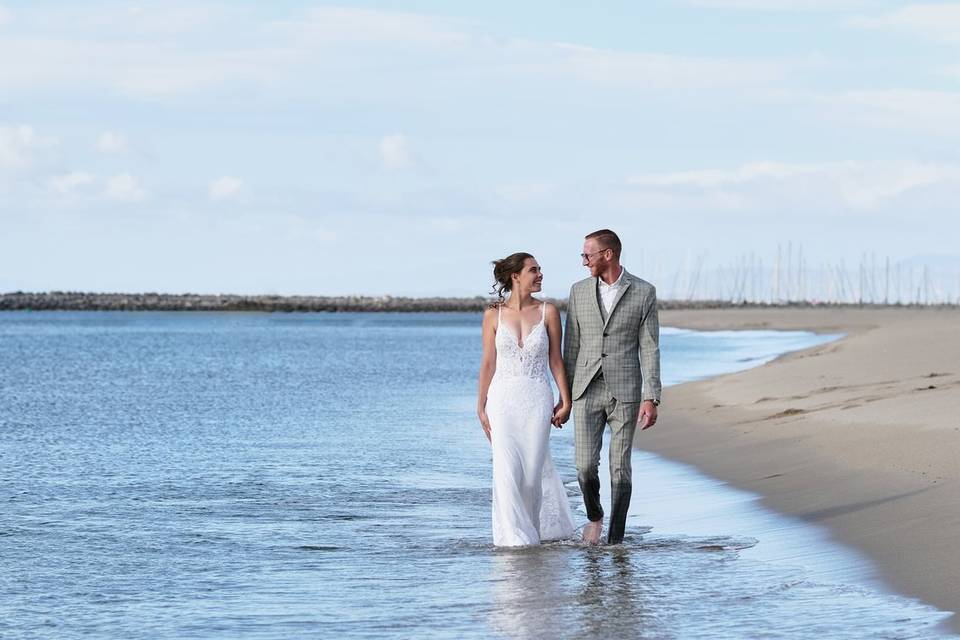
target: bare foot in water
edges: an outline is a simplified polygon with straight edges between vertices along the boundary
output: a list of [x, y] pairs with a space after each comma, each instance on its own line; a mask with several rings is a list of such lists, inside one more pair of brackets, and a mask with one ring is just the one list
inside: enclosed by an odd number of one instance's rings
[[602, 530], [602, 520], [591, 521], [584, 527], [582, 537], [583, 542], [587, 544], [595, 545], [599, 544]]

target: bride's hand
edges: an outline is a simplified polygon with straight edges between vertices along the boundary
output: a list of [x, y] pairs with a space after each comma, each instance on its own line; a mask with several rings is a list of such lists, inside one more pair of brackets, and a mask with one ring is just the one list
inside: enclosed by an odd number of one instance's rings
[[553, 415], [551, 422], [556, 428], [562, 428], [563, 424], [567, 422], [569, 418], [571, 410], [571, 405], [558, 402], [554, 409]]
[[484, 408], [480, 408], [477, 412], [478, 417], [482, 428], [488, 440], [491, 441], [491, 429], [488, 417]]

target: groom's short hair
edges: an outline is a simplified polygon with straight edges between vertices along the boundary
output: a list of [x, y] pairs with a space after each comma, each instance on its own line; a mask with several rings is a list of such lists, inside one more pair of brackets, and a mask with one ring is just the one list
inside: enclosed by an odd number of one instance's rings
[[608, 229], [602, 229], [588, 234], [584, 239], [595, 239], [602, 249], [611, 249], [618, 260], [621, 254], [622, 246], [621, 242], [616, 233]]

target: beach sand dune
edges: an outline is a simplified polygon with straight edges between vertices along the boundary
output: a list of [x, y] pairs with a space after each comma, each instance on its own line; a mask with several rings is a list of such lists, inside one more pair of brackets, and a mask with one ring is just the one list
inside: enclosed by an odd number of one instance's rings
[[[839, 541], [863, 551], [874, 561], [883, 580], [897, 590], [949, 611], [960, 610], [960, 368], [960, 310], [939, 308], [790, 308], [663, 311], [661, 321], [663, 325], [704, 330], [753, 329], [797, 329], [846, 334], [841, 340], [782, 357], [762, 367], [665, 389], [659, 426], [637, 435], [637, 446], [675, 460], [692, 464], [714, 477], [761, 495], [767, 507], [826, 526]], [[954, 615], [952, 628], [960, 628]]]

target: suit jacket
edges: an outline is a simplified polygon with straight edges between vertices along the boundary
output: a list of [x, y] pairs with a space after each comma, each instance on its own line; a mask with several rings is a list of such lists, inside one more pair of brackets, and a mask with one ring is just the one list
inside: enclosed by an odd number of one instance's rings
[[603, 309], [598, 295], [598, 278], [588, 278], [573, 284], [570, 293], [563, 340], [564, 365], [573, 400], [581, 397], [600, 370], [603, 376], [614, 398], [624, 402], [637, 402], [649, 399], [659, 401], [661, 392], [659, 346], [659, 326], [655, 286], [632, 275], [624, 270], [622, 284], [608, 316]]

